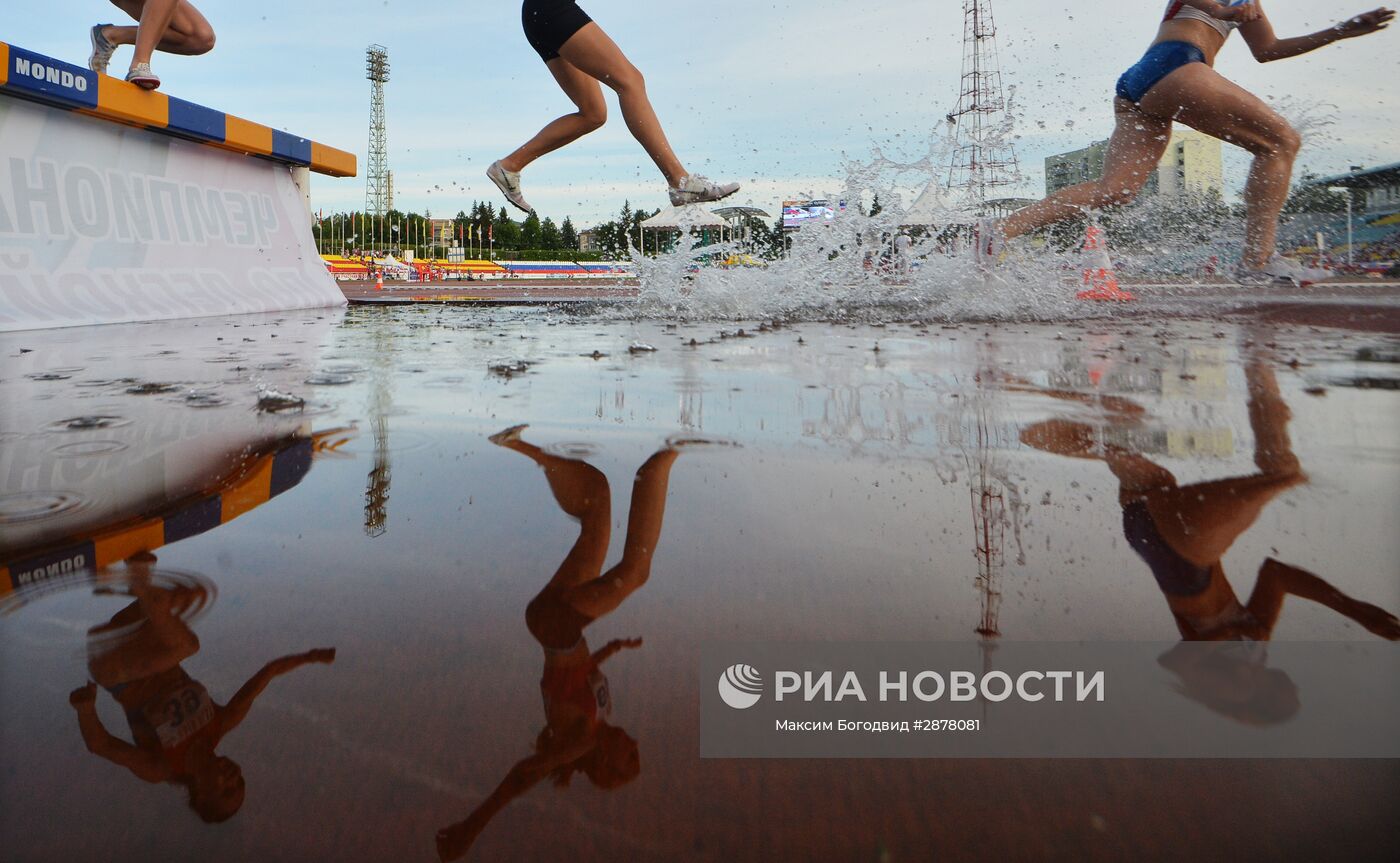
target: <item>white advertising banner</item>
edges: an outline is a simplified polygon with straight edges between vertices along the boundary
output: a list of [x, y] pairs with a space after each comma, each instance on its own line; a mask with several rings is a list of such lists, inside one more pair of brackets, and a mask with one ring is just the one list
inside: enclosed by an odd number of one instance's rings
[[345, 301], [315, 250], [307, 205], [287, 166], [19, 100], [0, 99], [0, 331], [173, 319], [344, 305]]

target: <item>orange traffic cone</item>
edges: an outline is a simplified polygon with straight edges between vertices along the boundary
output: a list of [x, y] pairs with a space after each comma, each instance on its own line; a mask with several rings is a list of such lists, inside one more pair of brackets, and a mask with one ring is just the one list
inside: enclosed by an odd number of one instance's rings
[[1092, 224], [1087, 228], [1083, 251], [1086, 266], [1083, 271], [1083, 281], [1084, 289], [1077, 294], [1077, 298], [1083, 300], [1110, 301], [1130, 301], [1135, 299], [1134, 295], [1120, 288], [1107, 248], [1103, 231], [1097, 224]]
[[375, 291], [382, 291], [384, 288], [384, 280], [383, 271], [381, 270], [377, 272], [377, 277]]

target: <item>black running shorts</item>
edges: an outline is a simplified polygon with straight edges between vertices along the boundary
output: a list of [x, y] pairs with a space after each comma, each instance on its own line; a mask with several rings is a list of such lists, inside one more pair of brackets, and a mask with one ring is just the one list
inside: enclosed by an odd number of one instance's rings
[[528, 41], [546, 63], [560, 56], [559, 49], [575, 34], [592, 20], [589, 15], [580, 8], [574, 0], [524, 0], [522, 11], [522, 24]]

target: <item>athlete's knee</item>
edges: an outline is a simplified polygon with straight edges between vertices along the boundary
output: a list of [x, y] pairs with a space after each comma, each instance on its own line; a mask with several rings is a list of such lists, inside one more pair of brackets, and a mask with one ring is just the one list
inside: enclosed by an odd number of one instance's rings
[[216, 43], [216, 36], [212, 28], [203, 26], [189, 37], [189, 49], [192, 54], [199, 55], [212, 51]]
[[1276, 149], [1279, 155], [1293, 157], [1297, 155], [1302, 147], [1302, 137], [1291, 125], [1285, 124], [1277, 132]]
[[646, 86], [643, 73], [630, 63], [625, 63], [623, 67], [609, 77], [608, 84], [619, 93], [644, 91]]
[[588, 130], [593, 131], [598, 129], [605, 125], [607, 118], [607, 103], [600, 98], [597, 104], [585, 106], [579, 111], [579, 115]]
[[1287, 123], [1281, 121], [1257, 134], [1246, 137], [1239, 143], [1255, 156], [1264, 156], [1294, 158], [1302, 148], [1302, 136]]
[[626, 549], [622, 558], [612, 572], [615, 579], [628, 588], [635, 589], [645, 585], [649, 580], [651, 572], [651, 549]]

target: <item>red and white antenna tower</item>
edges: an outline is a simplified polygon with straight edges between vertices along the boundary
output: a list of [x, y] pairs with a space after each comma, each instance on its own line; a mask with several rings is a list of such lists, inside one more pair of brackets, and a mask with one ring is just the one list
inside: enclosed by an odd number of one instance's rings
[[965, 190], [973, 201], [981, 202], [1000, 197], [996, 189], [1014, 184], [1019, 169], [1014, 147], [1001, 139], [1008, 126], [996, 38], [996, 28], [990, 0], [964, 0], [964, 47], [960, 94], [957, 109], [947, 115], [948, 123], [956, 125], [955, 148], [948, 180], [948, 189]]

